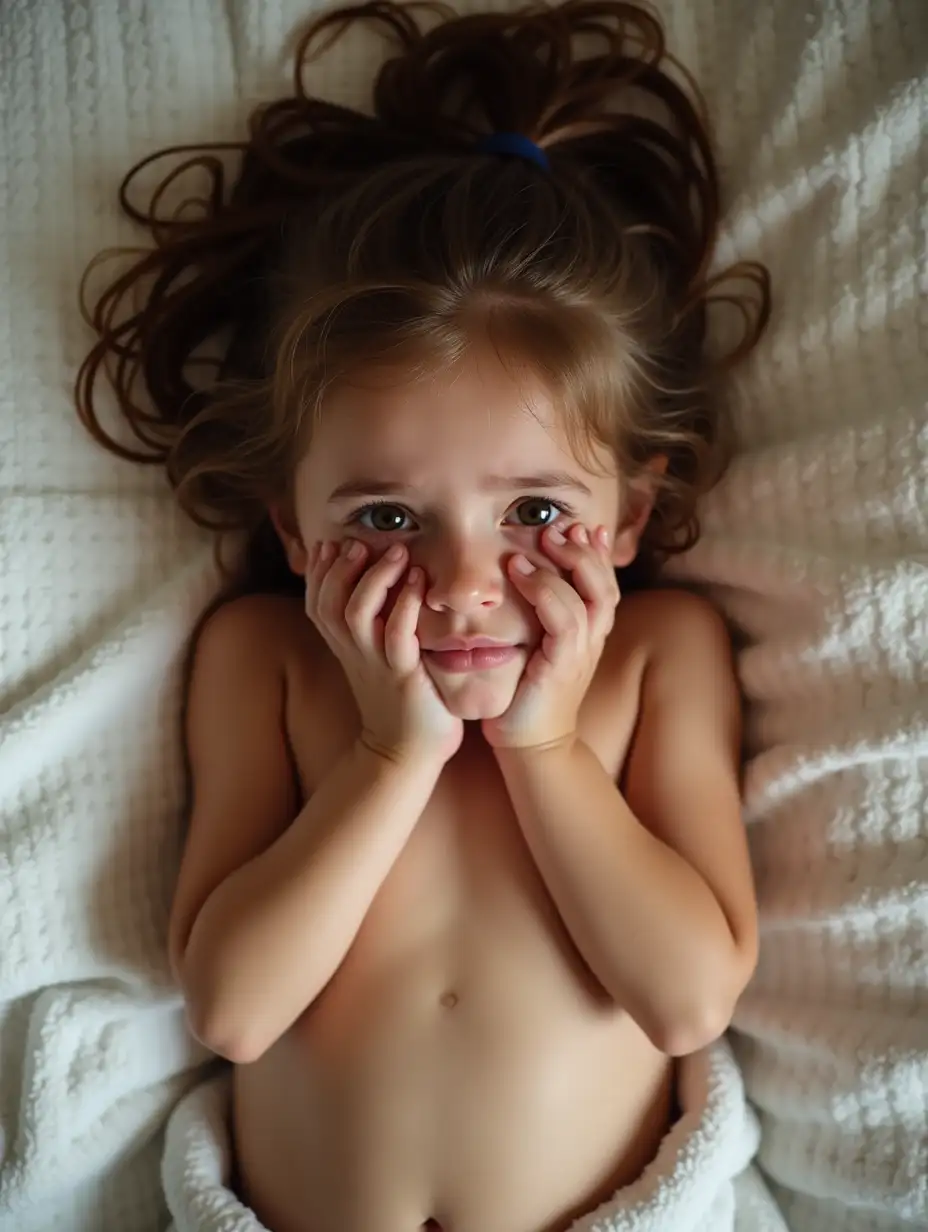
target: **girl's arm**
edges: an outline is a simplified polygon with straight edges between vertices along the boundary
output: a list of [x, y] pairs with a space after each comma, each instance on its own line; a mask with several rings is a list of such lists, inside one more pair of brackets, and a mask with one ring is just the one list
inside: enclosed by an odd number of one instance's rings
[[740, 708], [727, 634], [719, 617], [706, 604], [690, 595], [657, 596], [645, 614], [652, 649], [644, 676], [637, 728], [620, 791], [584, 742], [541, 750], [497, 750], [498, 759], [527, 843], [574, 942], [601, 984], [664, 1052], [679, 1056], [696, 1050], [723, 1034], [757, 959], [756, 905], [739, 797]]
[[284, 721], [285, 683], [281, 645], [281, 610], [273, 600], [251, 598], [223, 607], [205, 626], [198, 643], [190, 689], [187, 730], [193, 789], [192, 819], [170, 922], [171, 963], [186, 997], [192, 1030], [207, 1047], [239, 1064], [255, 1060], [281, 1036], [322, 991], [346, 955], [375, 896], [428, 802], [443, 764], [420, 759], [390, 761], [357, 742], [338, 761], [298, 814], [295, 778], [286, 740]]

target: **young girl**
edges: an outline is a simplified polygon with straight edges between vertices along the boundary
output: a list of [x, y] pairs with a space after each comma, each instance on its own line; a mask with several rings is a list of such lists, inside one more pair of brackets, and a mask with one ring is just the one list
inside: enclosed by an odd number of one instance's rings
[[[86, 425], [116, 453], [163, 465], [185, 509], [205, 526], [247, 532], [244, 567], [195, 638], [185, 719], [193, 804], [170, 928], [170, 956], [197, 1037], [235, 1065], [233, 1119], [239, 1195], [272, 1232], [560, 1232], [641, 1176], [675, 1118], [674, 1059], [704, 1050], [724, 1032], [756, 961], [755, 902], [738, 800], [739, 701], [724, 625], [702, 599], [655, 585], [657, 564], [696, 540], [695, 501], [720, 474], [724, 442], [705, 339], [709, 301], [724, 298], [709, 272], [718, 215], [717, 179], [699, 99], [666, 55], [657, 20], [621, 0], [588, 0], [461, 19], [434, 5], [427, 30], [410, 7], [379, 0], [321, 17], [301, 41], [295, 93], [258, 112], [228, 193], [217, 158], [194, 160], [214, 177], [201, 216], [166, 219], [122, 203], [157, 243], [98, 300], [91, 318], [101, 338], [82, 369], [78, 399]], [[399, 44], [375, 80], [372, 117], [305, 93], [300, 65], [349, 25], [373, 23]], [[101, 428], [94, 403], [104, 365], [143, 451], [128, 448]], [[768, 313], [764, 271], [743, 267], [760, 291], [733, 359], [754, 345]], [[204, 377], [202, 346], [223, 342], [220, 370]], [[636, 560], [638, 587], [622, 595], [616, 576]]]

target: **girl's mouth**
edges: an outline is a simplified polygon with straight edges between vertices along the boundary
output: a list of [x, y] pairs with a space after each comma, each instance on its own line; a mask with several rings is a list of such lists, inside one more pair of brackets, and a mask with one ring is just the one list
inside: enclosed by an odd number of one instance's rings
[[430, 665], [441, 671], [456, 674], [494, 669], [513, 661], [522, 650], [521, 646], [513, 644], [494, 644], [463, 648], [455, 648], [423, 651], [424, 660]]

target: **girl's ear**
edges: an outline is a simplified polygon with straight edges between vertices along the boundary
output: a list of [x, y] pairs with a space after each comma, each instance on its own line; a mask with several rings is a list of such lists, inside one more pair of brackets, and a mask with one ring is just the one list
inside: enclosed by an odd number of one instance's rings
[[657, 494], [657, 479], [666, 472], [668, 461], [666, 455], [658, 455], [647, 463], [643, 473], [630, 484], [621, 521], [615, 536], [612, 554], [614, 566], [618, 568], [628, 567], [636, 557], [641, 536], [653, 510]]
[[284, 548], [289, 566], [293, 573], [301, 577], [305, 577], [308, 561], [308, 554], [301, 537], [292, 510], [283, 504], [269, 506], [269, 517]]

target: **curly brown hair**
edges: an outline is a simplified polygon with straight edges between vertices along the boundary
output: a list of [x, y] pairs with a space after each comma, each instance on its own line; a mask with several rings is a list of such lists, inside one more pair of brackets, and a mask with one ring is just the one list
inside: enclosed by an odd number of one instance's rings
[[[125, 459], [163, 465], [184, 509], [204, 527], [248, 532], [253, 587], [283, 588], [293, 581], [268, 523], [268, 505], [286, 496], [296, 460], [334, 383], [365, 365], [388, 360], [426, 369], [455, 362], [481, 330], [500, 350], [533, 364], [558, 399], [575, 443], [605, 442], [629, 478], [658, 454], [669, 459], [641, 550], [652, 561], [689, 547], [698, 536], [696, 501], [722, 474], [730, 447], [714, 378], [754, 346], [769, 316], [769, 279], [763, 266], [746, 262], [717, 274], [710, 271], [719, 218], [719, 185], [702, 98], [686, 71], [667, 53], [660, 20], [640, 6], [620, 0], [568, 0], [557, 5], [530, 4], [513, 12], [457, 16], [443, 4], [373, 0], [328, 12], [309, 25], [297, 48], [293, 93], [256, 110], [245, 141], [165, 149], [135, 165], [120, 186], [121, 208], [149, 230], [154, 243], [88, 307], [84, 277], [82, 306], [98, 338], [79, 371], [76, 399], [82, 420], [98, 440]], [[313, 97], [304, 86], [306, 66], [356, 22], [381, 27], [399, 44], [374, 79], [371, 115]], [[736, 346], [710, 359], [706, 345], [708, 309], [717, 300], [740, 307], [744, 326]], [[199, 216], [158, 216], [165, 193], [195, 167], [210, 178]], [[524, 134], [546, 153], [550, 169], [480, 151], [480, 138], [501, 131]], [[133, 179], [156, 158], [185, 155], [141, 211], [128, 198]], [[104, 370], [138, 446], [128, 446], [102, 426], [95, 401]], [[203, 368], [202, 347], [225, 339], [220, 360]], [[221, 150], [242, 155], [228, 190]]]

